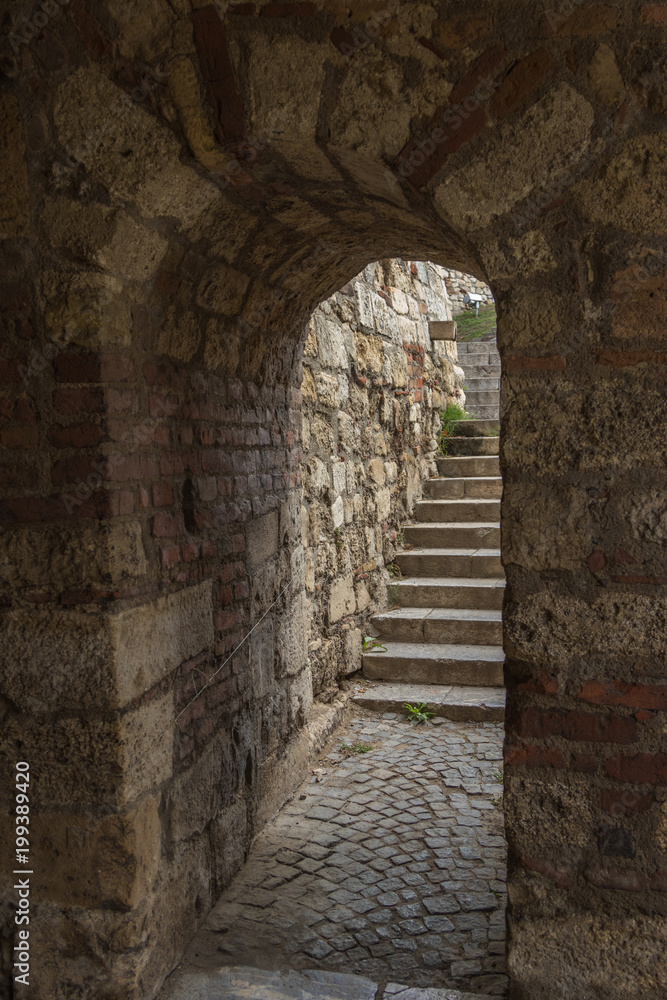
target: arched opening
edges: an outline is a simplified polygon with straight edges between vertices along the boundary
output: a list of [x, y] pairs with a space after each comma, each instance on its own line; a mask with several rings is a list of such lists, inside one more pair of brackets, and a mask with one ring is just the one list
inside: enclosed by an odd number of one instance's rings
[[[511, 886], [509, 969], [515, 995], [550, 1000], [587, 992], [618, 1000], [664, 990], [663, 635], [653, 627], [664, 606], [663, 479], [664, 138], [656, 124], [665, 102], [652, 67], [660, 62], [664, 17], [655, 3], [619, 10], [599, 4], [545, 15], [529, 3], [463, 15], [455, 5], [400, 5], [385, 22], [342, 3], [155, 4], [145, 19], [108, 0], [99, 5], [63, 4], [19, 27], [12, 13], [0, 108], [10, 153], [2, 159], [2, 231], [4, 330], [1, 367], [3, 726], [9, 760], [30, 763], [32, 844], [42, 867], [31, 876], [33, 988], [44, 995], [95, 994], [144, 1000], [154, 994], [202, 918], [238, 871], [254, 837], [298, 785], [310, 759], [309, 716], [326, 730], [330, 709], [309, 703], [304, 628], [292, 582], [304, 583], [306, 568], [300, 526], [301, 396], [296, 377], [305, 324], [313, 309], [372, 261], [395, 256], [455, 267], [489, 282], [496, 300], [504, 385], [501, 435], [507, 713], [505, 804]], [[10, 888], [3, 913], [3, 945], [9, 955], [16, 941], [18, 896]], [[12, 769], [3, 793], [9, 822], [3, 844], [13, 851], [15, 791]]]

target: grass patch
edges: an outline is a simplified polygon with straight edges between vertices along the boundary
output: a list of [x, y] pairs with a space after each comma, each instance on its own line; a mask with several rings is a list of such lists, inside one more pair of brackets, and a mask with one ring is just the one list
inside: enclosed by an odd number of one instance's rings
[[445, 410], [440, 410], [441, 430], [438, 436], [438, 446], [442, 455], [446, 456], [448, 453], [448, 439], [456, 435], [457, 424], [462, 420], [468, 419], [470, 416], [458, 403], [449, 403]]
[[480, 307], [479, 313], [476, 317], [473, 309], [469, 309], [455, 317], [457, 324], [457, 340], [462, 341], [471, 341], [479, 338], [495, 330], [497, 321], [495, 305]]

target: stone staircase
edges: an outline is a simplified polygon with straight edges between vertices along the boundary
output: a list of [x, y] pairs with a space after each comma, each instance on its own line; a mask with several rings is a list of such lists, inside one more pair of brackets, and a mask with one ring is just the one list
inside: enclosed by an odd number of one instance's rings
[[479, 418], [499, 419], [501, 365], [496, 345], [496, 334], [494, 330], [482, 339], [457, 343], [459, 364], [464, 369], [465, 377], [466, 409], [472, 415]]
[[[485, 409], [484, 419], [467, 419], [458, 425], [459, 435], [449, 440], [449, 455], [438, 459], [439, 476], [424, 483], [424, 499], [415, 505], [415, 523], [403, 529], [406, 549], [395, 556], [402, 575], [388, 589], [394, 607], [371, 618], [379, 643], [387, 648], [367, 651], [363, 657], [363, 671], [370, 684], [353, 699], [371, 709], [400, 710], [404, 703], [426, 702], [432, 712], [457, 721], [498, 721], [504, 718], [502, 607], [505, 583], [500, 558], [500, 500], [502, 489], [498, 452], [499, 389], [473, 389], [478, 398], [495, 394], [496, 401], [476, 404]], [[465, 346], [479, 348], [468, 356], [481, 359], [475, 370], [500, 368], [494, 345], [479, 341]], [[478, 376], [466, 383], [485, 381], [487, 376]], [[499, 385], [498, 378], [487, 377]]]

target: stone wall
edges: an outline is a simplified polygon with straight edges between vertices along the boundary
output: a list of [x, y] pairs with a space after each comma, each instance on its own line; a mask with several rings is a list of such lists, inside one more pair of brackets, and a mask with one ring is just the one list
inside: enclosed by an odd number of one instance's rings
[[465, 292], [478, 294], [484, 297], [479, 308], [492, 304], [494, 300], [492, 291], [487, 284], [471, 275], [453, 269], [443, 268], [442, 270], [448, 296], [451, 304], [452, 316], [456, 316], [472, 308], [464, 302]]
[[[604, 995], [605, 1000], [657, 1000], [665, 995], [665, 849], [667, 560], [665, 554], [665, 300], [667, 285], [665, 6], [658, 3], [564, 5], [547, 13], [531, 0], [482, 0], [470, 17], [458, 2], [388, 5], [381, 23], [369, 13], [374, 4], [257, 0], [228, 7], [148, 0], [140, 13], [116, 0], [11, 6], [2, 43], [1, 263], [0, 414], [2, 699], [2, 868], [11, 872], [15, 761], [31, 760], [32, 850], [41, 863], [31, 889], [35, 995], [147, 1000], [244, 854], [255, 830], [304, 772], [310, 699], [301, 523], [301, 353], [311, 311], [372, 261], [393, 257], [434, 261], [489, 282], [498, 306], [498, 345], [502, 360], [501, 465], [508, 706], [504, 807], [509, 847], [509, 966], [515, 1000]], [[17, 897], [9, 886], [4, 902], [5, 954], [11, 955]], [[261, 621], [250, 642], [234, 653], [250, 624]]]
[[321, 304], [312, 316], [304, 353], [303, 402], [303, 490], [302, 527], [306, 556], [305, 582], [309, 605], [310, 657], [315, 693], [328, 698], [336, 689], [334, 683], [347, 673], [359, 669], [363, 628], [373, 611], [385, 605], [390, 577], [385, 567], [393, 561], [402, 526], [421, 494], [421, 480], [435, 474], [436, 436], [440, 428], [439, 409], [461, 394], [462, 370], [455, 366], [456, 346], [454, 342], [431, 342], [427, 321], [452, 318], [442, 268], [435, 265], [393, 259], [370, 265], [343, 289]]

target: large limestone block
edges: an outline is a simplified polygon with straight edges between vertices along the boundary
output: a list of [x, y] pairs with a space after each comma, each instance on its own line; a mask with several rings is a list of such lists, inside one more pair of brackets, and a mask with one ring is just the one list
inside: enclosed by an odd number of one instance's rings
[[14, 587], [44, 587], [59, 591], [73, 587], [115, 585], [144, 576], [147, 567], [140, 523], [135, 521], [112, 521], [93, 524], [77, 522], [46, 526], [41, 528], [32, 526], [0, 533], [0, 565], [3, 577]]
[[[41, 809], [60, 806], [65, 800], [70, 807], [105, 806], [122, 807], [172, 777], [174, 698], [171, 692], [124, 713], [100, 718], [93, 713], [81, 716], [63, 715], [55, 718], [11, 713], [5, 718], [0, 733], [0, 756], [8, 759], [29, 761], [35, 773], [30, 800]], [[1, 794], [11, 794], [9, 784], [0, 777]]]
[[354, 591], [353, 580], [352, 576], [335, 580], [331, 586], [329, 601], [329, 620], [332, 624], [345, 616], [354, 613], [356, 605], [356, 599]]
[[80, 610], [46, 606], [28, 610], [19, 609], [6, 612], [2, 617], [3, 651], [3, 694], [22, 710], [34, 712], [68, 711], [74, 703], [81, 708], [118, 708], [137, 698], [185, 661], [204, 650], [212, 648], [214, 637], [212, 610], [211, 581], [202, 583], [130, 608], [116, 611]]
[[574, 182], [576, 164], [584, 157], [589, 146], [594, 117], [593, 108], [580, 94], [567, 84], [563, 83], [551, 91], [528, 110], [516, 124], [504, 124], [488, 137], [476, 157], [453, 172], [436, 190], [435, 199], [438, 209], [463, 230], [478, 229], [488, 226], [496, 216], [501, 216], [534, 190], [541, 191], [545, 188], [559, 190], [558, 185], [567, 186]]
[[[139, 904], [156, 880], [161, 855], [159, 807], [160, 795], [144, 798], [139, 804], [123, 812], [100, 815], [82, 813], [37, 811], [31, 815], [30, 834], [31, 849], [40, 862], [31, 878], [31, 894], [34, 902], [53, 901], [64, 907], [99, 907], [102, 903], [106, 908], [129, 909]], [[13, 842], [8, 826], [14, 826], [14, 816], [3, 820], [4, 834], [1, 839], [0, 854], [5, 872], [12, 870]]]
[[279, 515], [277, 511], [271, 511], [266, 514], [249, 522], [246, 529], [246, 547], [249, 573], [254, 573], [257, 568], [276, 553], [279, 547]]
[[180, 147], [174, 134], [97, 69], [82, 67], [69, 76], [57, 90], [54, 117], [60, 141], [70, 155], [84, 164], [95, 180], [104, 185], [115, 199], [134, 201], [145, 217], [172, 216], [186, 229], [193, 225], [219, 196], [218, 188], [179, 161]]

